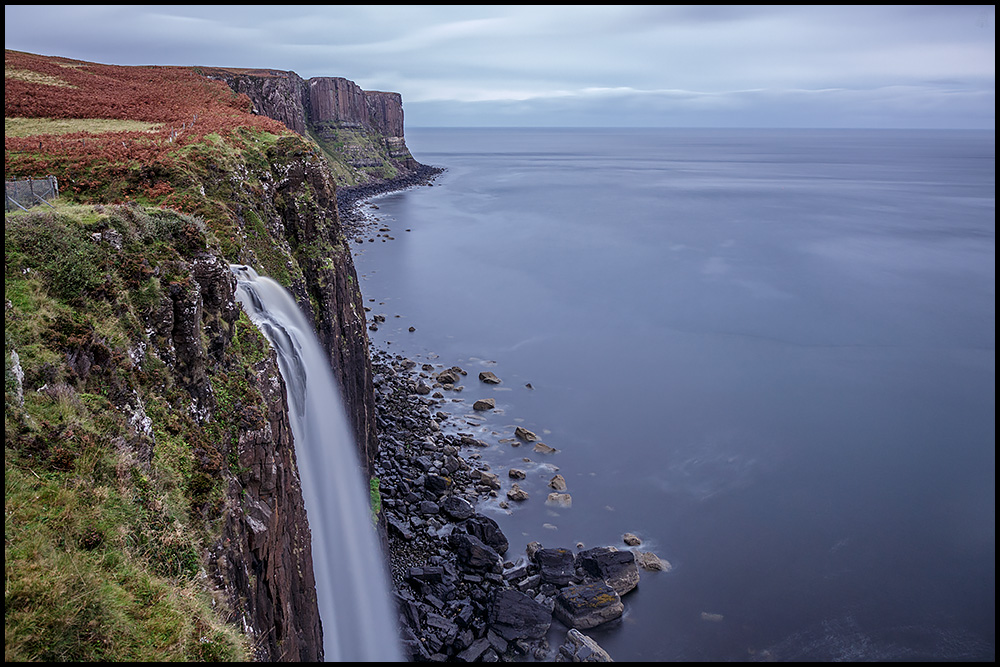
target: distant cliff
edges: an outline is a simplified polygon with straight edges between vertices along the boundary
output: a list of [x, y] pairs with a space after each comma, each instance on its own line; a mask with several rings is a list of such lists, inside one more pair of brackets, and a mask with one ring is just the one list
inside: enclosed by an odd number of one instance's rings
[[404, 178], [422, 167], [412, 156], [405, 143], [402, 98], [398, 92], [364, 91], [355, 82], [339, 77], [314, 77], [306, 81], [293, 72], [276, 70], [217, 68], [198, 68], [199, 72], [211, 79], [224, 81], [234, 92], [245, 94], [251, 99], [255, 113], [277, 120], [298, 134], [312, 138], [319, 145], [330, 160], [338, 185], [345, 186], [363, 185]]

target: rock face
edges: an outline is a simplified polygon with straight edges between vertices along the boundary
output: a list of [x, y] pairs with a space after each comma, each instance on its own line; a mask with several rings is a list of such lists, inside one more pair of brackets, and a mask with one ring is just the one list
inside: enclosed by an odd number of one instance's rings
[[[257, 406], [247, 405], [237, 419], [231, 420], [235, 443], [229, 455], [237, 461], [237, 475], [225, 478], [232, 509], [223, 514], [222, 536], [211, 549], [211, 572], [220, 587], [229, 592], [231, 603], [244, 622], [256, 645], [257, 657], [274, 660], [311, 661], [322, 659], [322, 635], [311, 559], [302, 555], [310, 553], [311, 539], [300, 487], [285, 390], [273, 351], [246, 375], [262, 402]], [[192, 280], [176, 282], [167, 292], [162, 307], [154, 311], [151, 328], [157, 332], [153, 344], [158, 357], [166, 358], [195, 402], [195, 408], [207, 421], [222, 407], [209, 379], [213, 369], [224, 363], [239, 309], [235, 301], [235, 278], [224, 261], [208, 253], [200, 253], [187, 266]], [[215, 454], [207, 445], [203, 457]]]
[[322, 635], [316, 602], [315, 581], [311, 559], [297, 556], [310, 548], [310, 534], [301, 494], [284, 390], [276, 360], [273, 356], [259, 366], [258, 386], [268, 405], [267, 421], [263, 428], [248, 431], [240, 438], [237, 454], [242, 475], [232, 491], [241, 494], [241, 512], [228, 513], [221, 542], [225, 547], [215, 560], [218, 579], [238, 597], [246, 600], [243, 611], [257, 641], [261, 642], [257, 653], [275, 660], [314, 661], [322, 658]]
[[290, 129], [304, 136], [311, 132], [335, 160], [357, 169], [353, 185], [370, 181], [395, 180], [412, 175], [424, 167], [413, 158], [405, 143], [402, 97], [398, 92], [364, 91], [354, 82], [342, 77], [315, 77], [305, 81], [294, 72], [221, 68], [201, 68], [202, 73], [210, 78], [225, 81], [234, 92], [248, 95], [256, 113], [281, 121]]
[[270, 117], [283, 123], [291, 130], [305, 136], [307, 129], [307, 110], [309, 106], [308, 88], [304, 80], [295, 73], [277, 70], [233, 70], [218, 68], [213, 68], [206, 72], [211, 78], [224, 80], [235, 93], [247, 95], [253, 103], [256, 114]]
[[[258, 660], [321, 660], [323, 642], [312, 567], [310, 531], [305, 513], [281, 376], [272, 353], [246, 376], [259, 402], [244, 401], [235, 415], [226, 415], [234, 429], [232, 453], [219, 452], [232, 461], [220, 539], [212, 546], [207, 571], [228, 594], [235, 613], [254, 640]], [[341, 387], [347, 413], [354, 430], [361, 460], [367, 472], [377, 455], [378, 441], [375, 419], [372, 377], [361, 295], [352, 259], [344, 241], [337, 209], [336, 188], [327, 161], [298, 137], [283, 137], [269, 148], [266, 161], [247, 162], [204, 182], [205, 192], [227, 191], [232, 214], [250, 239], [264, 231], [257, 245], [244, 244], [235, 260], [265, 268], [264, 252], [283, 258], [273, 266], [289, 266], [288, 288], [314, 326]], [[190, 261], [190, 280], [172, 281], [164, 301], [151, 317], [152, 345], [191, 396], [195, 407], [208, 420], [219, 407], [213, 387], [221, 373], [220, 360], [232, 342], [233, 324], [240, 311], [234, 299], [235, 281], [224, 259], [206, 252]], [[263, 77], [264, 85], [256, 89], [277, 91], [272, 98], [288, 101], [284, 85], [295, 88], [295, 78]]]

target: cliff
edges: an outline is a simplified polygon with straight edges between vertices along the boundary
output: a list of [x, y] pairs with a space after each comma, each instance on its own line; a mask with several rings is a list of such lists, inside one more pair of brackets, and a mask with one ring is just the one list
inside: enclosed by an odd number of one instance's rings
[[[251, 114], [250, 96], [268, 101], [270, 111], [293, 129], [309, 100], [294, 75], [248, 78], [239, 93], [184, 68], [116, 67], [7, 51], [5, 169], [7, 178], [55, 174], [63, 194], [55, 204], [5, 216], [5, 345], [6, 655], [10, 660], [314, 660], [322, 658], [322, 631], [316, 605], [308, 523], [302, 500], [281, 377], [271, 349], [236, 304], [229, 263], [248, 263], [287, 286], [315, 326], [341, 386], [363, 460], [369, 468], [377, 452], [372, 379], [361, 294], [338, 218], [333, 163], [314, 143], [270, 119]], [[50, 118], [70, 120], [76, 131], [54, 130]]]
[[422, 167], [412, 156], [405, 143], [402, 98], [400, 93], [362, 90], [355, 82], [339, 77], [315, 77], [305, 81], [293, 72], [223, 68], [199, 68], [200, 72], [211, 79], [224, 81], [233, 91], [247, 95], [252, 102], [255, 113], [277, 120], [298, 134], [312, 138], [328, 157], [339, 186], [367, 185], [407, 177]]

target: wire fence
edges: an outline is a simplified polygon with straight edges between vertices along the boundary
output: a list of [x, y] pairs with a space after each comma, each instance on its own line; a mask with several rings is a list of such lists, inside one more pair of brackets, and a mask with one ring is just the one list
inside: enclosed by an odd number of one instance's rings
[[5, 213], [18, 209], [23, 210], [39, 204], [51, 205], [47, 202], [58, 197], [58, 181], [53, 175], [40, 179], [20, 179], [6, 182], [5, 193]]

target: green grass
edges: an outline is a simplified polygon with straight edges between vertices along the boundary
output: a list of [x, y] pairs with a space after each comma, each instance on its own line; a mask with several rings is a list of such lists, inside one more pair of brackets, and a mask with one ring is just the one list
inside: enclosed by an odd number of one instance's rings
[[[5, 606], [5, 656], [8, 661], [74, 661], [247, 660], [246, 638], [224, 618], [226, 605], [201, 574], [203, 552], [217, 535], [224, 458], [206, 432], [182, 407], [191, 399], [171, 378], [163, 362], [149, 354], [144, 322], [149, 310], [163, 301], [161, 282], [189, 280], [186, 254], [206, 245], [204, 224], [174, 212], [127, 207], [59, 207], [57, 212], [37, 210], [5, 216]], [[254, 360], [263, 352], [246, 323], [232, 358], [238, 368], [244, 351]]]

